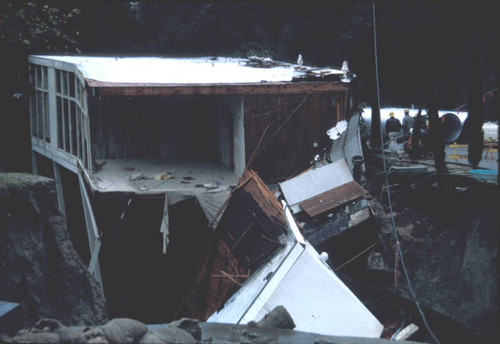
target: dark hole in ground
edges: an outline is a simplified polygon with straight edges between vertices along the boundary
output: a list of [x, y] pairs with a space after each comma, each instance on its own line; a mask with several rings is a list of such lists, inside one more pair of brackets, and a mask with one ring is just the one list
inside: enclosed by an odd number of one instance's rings
[[90, 251], [86, 226], [83, 209], [82, 199], [79, 185], [78, 176], [72, 172], [62, 167], [59, 167], [62, 181], [66, 217], [67, 225], [70, 238], [77, 252], [86, 266], [90, 263]]
[[[100, 230], [104, 231], [100, 260], [104, 289], [108, 304], [109, 318], [128, 317], [150, 324], [171, 322], [173, 318], [211, 233], [207, 225], [207, 221], [198, 203], [194, 198], [183, 201], [169, 207], [170, 243], [165, 256], [162, 252], [163, 239], [160, 229], [165, 198], [136, 198], [127, 206], [128, 198], [123, 195], [117, 197], [109, 196], [97, 201], [95, 209], [99, 209], [98, 224]], [[119, 220], [124, 209], [125, 213], [123, 221]]]

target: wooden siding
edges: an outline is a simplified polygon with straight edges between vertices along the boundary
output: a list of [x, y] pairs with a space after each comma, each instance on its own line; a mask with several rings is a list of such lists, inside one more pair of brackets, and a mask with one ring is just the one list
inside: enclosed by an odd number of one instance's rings
[[288, 225], [284, 215], [282, 206], [270, 190], [254, 171], [245, 170], [237, 187], [232, 191], [230, 200], [194, 274], [194, 278], [186, 290], [182, 301], [175, 317], [177, 319], [187, 317], [204, 321], [214, 312], [221, 308], [227, 300], [239, 287], [242, 283], [271, 257], [277, 249], [282, 247], [279, 237], [287, 233]]
[[[302, 94], [300, 95], [283, 95], [279, 96], [263, 95], [248, 95], [244, 97], [246, 155], [248, 161], [253, 153], [257, 152], [255, 158], [249, 167], [257, 171], [266, 182], [271, 183], [285, 180], [308, 167], [310, 162], [324, 147], [329, 148], [331, 141], [325, 132], [336, 124], [338, 119], [345, 119], [345, 113], [341, 112], [342, 107], [338, 101], [343, 99], [342, 95]], [[261, 151], [255, 149], [261, 139]], [[262, 141], [261, 137], [269, 125], [268, 129]], [[317, 143], [317, 147], [314, 147], [313, 143]], [[337, 99], [333, 102], [333, 97]]]
[[94, 158], [99, 159], [120, 159], [141, 158], [145, 159], [168, 158], [193, 158], [206, 159], [210, 161], [221, 161], [225, 157], [229, 166], [227, 135], [232, 124], [228, 122], [228, 114], [221, 97], [187, 97], [183, 98], [169, 97], [95, 97], [90, 98], [91, 135]]

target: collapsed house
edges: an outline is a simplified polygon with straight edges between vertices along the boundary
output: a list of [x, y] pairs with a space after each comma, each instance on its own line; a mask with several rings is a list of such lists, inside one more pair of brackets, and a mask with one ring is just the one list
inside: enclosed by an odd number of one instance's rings
[[[284, 306], [293, 318], [298, 330], [333, 335], [353, 335], [361, 337], [380, 337], [383, 326], [349, 290], [335, 274], [327, 263], [328, 256], [324, 251], [320, 256], [314, 247], [371, 218], [371, 212], [364, 196], [368, 193], [358, 182], [364, 168], [363, 163], [359, 127], [359, 114], [354, 114], [349, 121], [343, 121], [327, 132], [333, 141], [331, 149], [310, 168], [297, 176], [281, 183], [272, 192], [254, 171], [245, 171], [237, 188], [233, 189], [229, 203], [190, 285], [178, 310], [176, 317], [192, 317], [212, 322], [243, 324], [262, 317], [276, 306]], [[314, 246], [306, 237], [315, 241]], [[296, 218], [305, 221], [298, 224]], [[353, 171], [356, 176], [358, 181], [354, 180]]]
[[[34, 55], [29, 57], [32, 92], [30, 106], [33, 173], [55, 177], [60, 211], [65, 215], [73, 243], [89, 270], [103, 286], [113, 316], [128, 316], [148, 322], [168, 321], [172, 319], [191, 277], [221, 216], [226, 200], [247, 167], [251, 167], [268, 183], [279, 183], [302, 171], [314, 155], [325, 151], [331, 143], [323, 131], [348, 118], [357, 102], [356, 84], [349, 82], [352, 74], [337, 69], [308, 67], [255, 58], [243, 59], [215, 57], [193, 58], [132, 58]], [[258, 252], [248, 260], [257, 259], [266, 252]], [[271, 243], [279, 238], [268, 237]]]
[[283, 306], [291, 315], [298, 331], [302, 331], [330, 335], [380, 338], [383, 326], [343, 283], [329, 267], [324, 256], [319, 254], [304, 238], [286, 202], [280, 202], [253, 171], [246, 171], [237, 190], [232, 193], [233, 197], [224, 214], [203, 260], [178, 312], [177, 317], [192, 316], [211, 322], [246, 324], [260, 318], [278, 306]]

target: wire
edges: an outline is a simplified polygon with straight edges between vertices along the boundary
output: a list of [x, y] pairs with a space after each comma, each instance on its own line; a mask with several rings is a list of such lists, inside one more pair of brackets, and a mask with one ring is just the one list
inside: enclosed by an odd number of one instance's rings
[[[382, 147], [382, 156], [385, 180], [385, 185], [387, 192], [388, 201], [391, 217], [391, 222], [401, 265], [403, 269], [408, 286], [414, 302], [421, 316], [423, 322], [426, 328], [436, 343], [441, 344], [441, 343], [432, 330], [429, 325], [415, 293], [404, 261], [403, 252], [396, 227], [391, 198], [391, 195], [389, 186], [387, 169], [385, 155], [385, 151]], [[372, 7], [374, 43], [375, 72], [378, 108], [380, 108], [379, 78], [378, 71], [378, 60], [376, 26], [376, 20], [375, 16], [376, 10], [375, 5], [375, 1], [372, 2]], [[380, 134], [382, 145], [384, 144], [384, 138], [381, 129]]]

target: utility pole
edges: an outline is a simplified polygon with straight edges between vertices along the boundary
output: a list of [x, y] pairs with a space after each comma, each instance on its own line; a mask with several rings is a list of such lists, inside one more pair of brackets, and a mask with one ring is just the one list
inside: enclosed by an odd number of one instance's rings
[[376, 28], [376, 20], [375, 3], [373, 0], [372, 5], [372, 24], [373, 32], [374, 54], [374, 60], [375, 80], [374, 84], [375, 88], [374, 97], [375, 98], [372, 102], [371, 129], [371, 135], [370, 142], [371, 148], [380, 149], [381, 147], [381, 138], [382, 134], [381, 131], [380, 108], [380, 94], [379, 87], [378, 64], [377, 39]]

